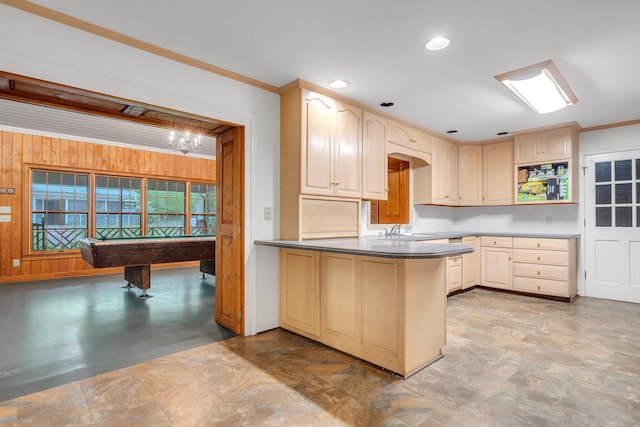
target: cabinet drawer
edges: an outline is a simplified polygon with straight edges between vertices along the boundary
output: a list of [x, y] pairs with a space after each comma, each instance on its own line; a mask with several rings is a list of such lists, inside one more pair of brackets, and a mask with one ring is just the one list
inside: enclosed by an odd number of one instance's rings
[[549, 280], [520, 277], [514, 277], [514, 290], [539, 294], [558, 296], [569, 297], [569, 285], [567, 281]]
[[490, 247], [500, 247], [511, 248], [513, 245], [513, 237], [491, 236], [481, 236], [481, 246]]
[[546, 279], [565, 281], [569, 280], [568, 267], [564, 266], [544, 265], [540, 265], [524, 263], [514, 263], [513, 270], [514, 277], [518, 276], [523, 277]]
[[524, 249], [514, 249], [514, 262], [547, 265], [551, 265], [568, 266], [568, 252], [564, 251], [536, 250]]
[[514, 248], [531, 249], [561, 250], [567, 251], [569, 247], [569, 241], [566, 239], [538, 238], [514, 238], [513, 240]]

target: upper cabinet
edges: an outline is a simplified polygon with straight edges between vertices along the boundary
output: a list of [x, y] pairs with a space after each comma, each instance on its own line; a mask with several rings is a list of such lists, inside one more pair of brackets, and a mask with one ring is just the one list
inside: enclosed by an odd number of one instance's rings
[[432, 191], [431, 203], [438, 205], [449, 205], [454, 206], [458, 205], [458, 145], [438, 138], [433, 138], [433, 151], [432, 155], [433, 161], [431, 167], [431, 193]]
[[519, 135], [515, 137], [514, 146], [514, 161], [516, 165], [540, 163], [561, 160], [567, 160], [571, 158], [577, 146], [577, 134], [572, 126], [545, 131]]
[[328, 97], [309, 91], [302, 91], [302, 118], [301, 128], [302, 132], [301, 151], [301, 193], [312, 195], [350, 197], [356, 198], [361, 196], [361, 161], [362, 139], [362, 110], [336, 101]]
[[513, 204], [513, 191], [514, 187], [513, 178], [514, 169], [513, 164], [513, 141], [508, 141], [485, 144], [483, 146], [483, 165], [482, 170], [483, 176], [482, 180], [483, 192], [482, 205], [509, 205]]
[[397, 121], [389, 120], [389, 124], [387, 138], [389, 142], [414, 150], [426, 153], [432, 153], [433, 136], [423, 131]]
[[365, 111], [363, 115], [362, 176], [362, 198], [370, 200], [387, 200], [388, 187], [387, 184], [387, 154], [386, 149], [387, 119], [372, 113]]
[[458, 145], [459, 192], [458, 205], [463, 206], [473, 206], [482, 205], [483, 183], [483, 146], [479, 144], [471, 145]]

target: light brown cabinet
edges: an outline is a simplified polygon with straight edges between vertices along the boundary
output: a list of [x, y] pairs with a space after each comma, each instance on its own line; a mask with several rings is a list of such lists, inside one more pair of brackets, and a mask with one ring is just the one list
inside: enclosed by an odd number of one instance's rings
[[363, 178], [362, 183], [362, 198], [369, 200], [387, 200], [388, 195], [387, 176], [387, 165], [386, 138], [388, 120], [382, 117], [364, 110], [363, 117], [362, 174]]
[[320, 295], [319, 286], [319, 252], [290, 249], [279, 249], [279, 322], [282, 327], [307, 337], [318, 338], [320, 334], [319, 299]]
[[432, 153], [432, 141], [433, 137], [429, 134], [406, 124], [393, 120], [389, 120], [388, 135], [387, 140], [392, 143], [414, 150], [426, 153]]
[[[281, 94], [280, 193], [280, 239], [299, 239], [317, 237], [357, 236], [359, 231], [359, 203], [362, 193], [362, 149], [363, 113], [361, 109], [335, 100], [308, 88], [298, 81]], [[325, 215], [328, 210], [330, 215]]]
[[362, 110], [336, 101], [328, 97], [309, 91], [302, 91], [302, 122], [301, 127], [303, 132], [301, 160], [301, 193], [312, 195], [336, 196], [345, 197], [361, 197]]
[[575, 239], [523, 238], [514, 238], [514, 290], [523, 292], [561, 297], [571, 300], [575, 299], [577, 295], [577, 263], [576, 256], [577, 244]]
[[458, 206], [477, 206], [483, 204], [483, 146], [479, 144], [472, 145], [458, 145], [459, 183]]
[[431, 204], [443, 205], [458, 206], [458, 145], [438, 138], [434, 138], [433, 149], [433, 162], [431, 166]]
[[406, 376], [439, 358], [445, 342], [446, 315], [445, 290], [445, 259], [395, 259], [293, 249], [280, 249], [280, 326], [402, 375]]
[[481, 285], [494, 288], [513, 290], [513, 238], [509, 237], [497, 237], [481, 236]]
[[514, 160], [516, 165], [521, 165], [532, 164], [571, 159], [577, 147], [577, 135], [574, 127], [567, 127], [520, 135], [515, 137], [514, 146]]
[[480, 239], [476, 236], [469, 236], [462, 239], [462, 244], [473, 247], [474, 252], [472, 253], [462, 255], [462, 280], [461, 289], [467, 289], [480, 283], [481, 279], [481, 262]]
[[513, 155], [513, 141], [507, 141], [487, 144], [483, 145], [482, 186], [482, 205], [509, 205], [513, 204], [514, 185], [513, 172], [514, 174]]

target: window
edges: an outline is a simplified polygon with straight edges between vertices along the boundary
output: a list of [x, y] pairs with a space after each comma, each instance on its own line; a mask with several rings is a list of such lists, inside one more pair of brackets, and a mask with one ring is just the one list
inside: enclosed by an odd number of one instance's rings
[[140, 206], [141, 196], [141, 179], [104, 176], [96, 176], [95, 193], [95, 234], [96, 238], [109, 238], [138, 237], [142, 235]]
[[31, 183], [31, 216], [32, 220], [31, 249], [36, 252], [75, 249], [79, 247], [78, 240], [88, 236], [88, 220], [89, 216], [88, 201], [88, 174], [65, 173], [48, 171], [33, 171]]
[[640, 181], [640, 159], [630, 160], [632, 159], [600, 162], [595, 164], [595, 195], [596, 227], [634, 227], [640, 227], [640, 191], [639, 187]]
[[29, 213], [32, 222], [30, 240], [27, 245], [32, 253], [42, 253], [49, 251], [78, 250], [80, 238], [90, 237], [109, 239], [148, 236], [164, 237], [169, 236], [183, 236], [189, 232], [193, 235], [216, 235], [216, 185], [210, 182], [196, 183], [150, 179], [143, 177], [117, 176], [76, 172], [32, 169], [30, 173], [31, 183], [31, 208]]
[[209, 184], [199, 184], [193, 183], [191, 186], [190, 196], [191, 232], [192, 235], [215, 235], [216, 217], [216, 213], [215, 209], [216, 203], [216, 198], [215, 185]]
[[148, 180], [147, 199], [147, 220], [148, 236], [169, 236], [184, 235], [186, 226], [185, 221], [185, 206], [186, 202], [185, 191], [185, 183], [172, 181], [154, 180]]

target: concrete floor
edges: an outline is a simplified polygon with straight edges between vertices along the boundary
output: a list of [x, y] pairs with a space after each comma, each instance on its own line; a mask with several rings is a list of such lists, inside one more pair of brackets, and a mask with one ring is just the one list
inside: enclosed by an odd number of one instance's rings
[[122, 274], [94, 276], [0, 285], [0, 401], [2, 401], [115, 370], [176, 352], [229, 338], [235, 335], [214, 322], [213, 315], [215, 278], [209, 275], [203, 281], [197, 267], [153, 270], [151, 276], [150, 300], [137, 299], [141, 292], [138, 288], [121, 289], [125, 282]]
[[[447, 337], [444, 358], [404, 381], [357, 359], [280, 329], [249, 337], [237, 337], [193, 348], [0, 403], [0, 426], [236, 426], [535, 426], [639, 426], [640, 418], [640, 305], [581, 297], [572, 304], [520, 296], [482, 289], [477, 289], [448, 298]], [[151, 305], [161, 297], [158, 291], [155, 298], [146, 302], [152, 323], [156, 312]]]

